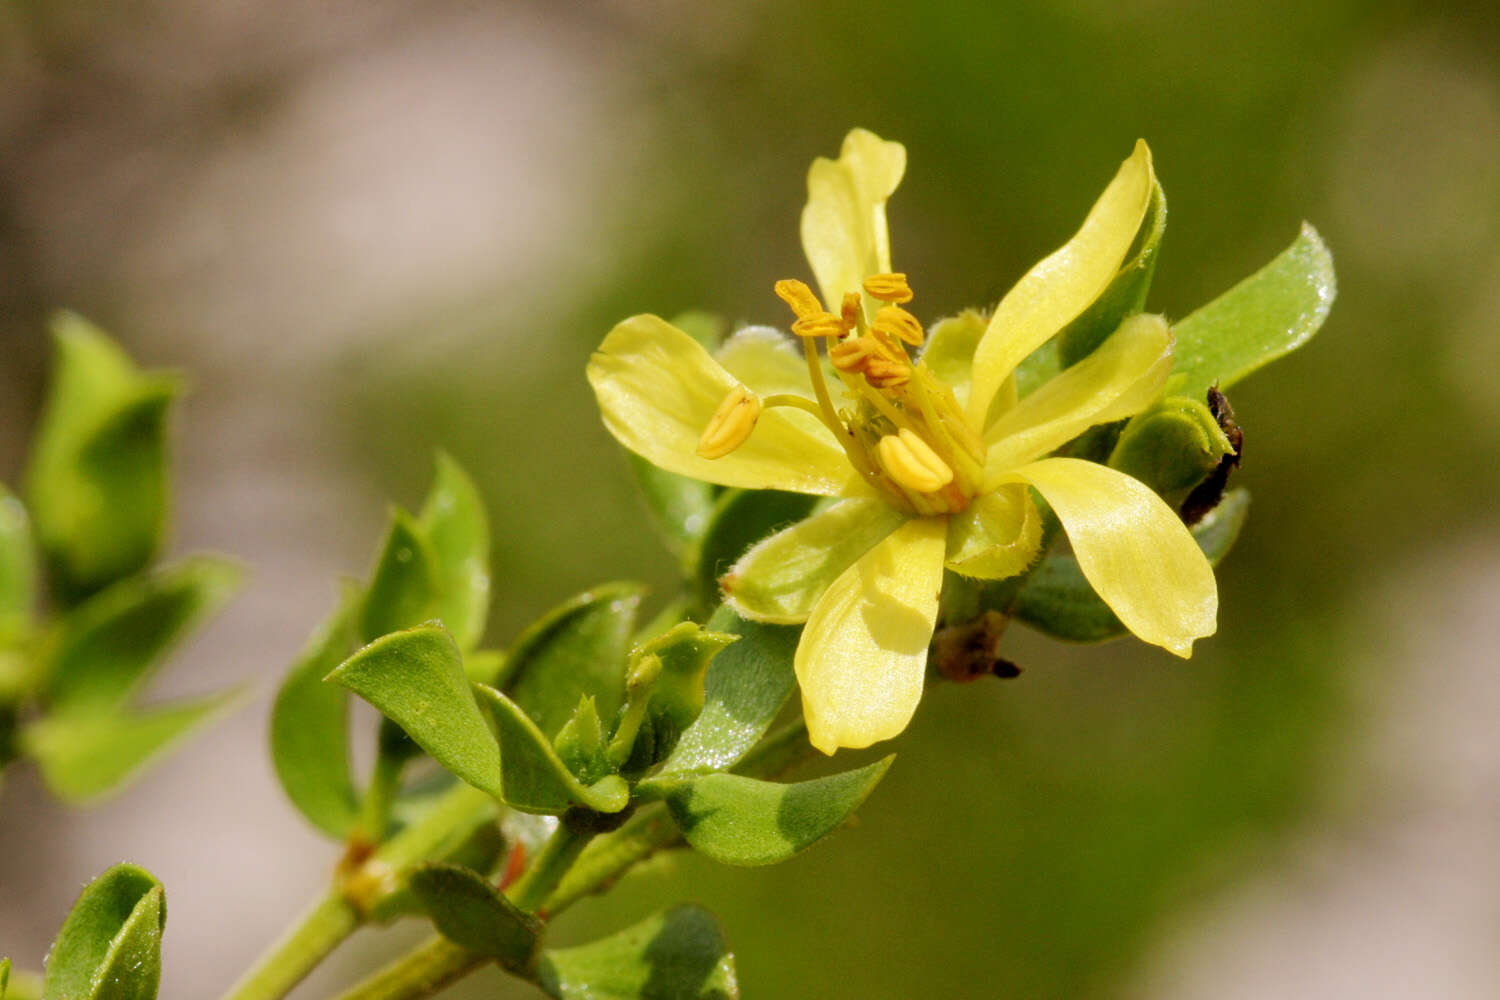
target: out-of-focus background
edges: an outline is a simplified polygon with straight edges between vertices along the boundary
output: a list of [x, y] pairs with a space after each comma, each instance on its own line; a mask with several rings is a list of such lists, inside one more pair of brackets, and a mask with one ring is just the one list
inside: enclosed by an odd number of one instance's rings
[[[252, 684], [250, 704], [102, 807], [70, 813], [18, 772], [0, 794], [0, 951], [34, 968], [80, 885], [115, 860], [139, 861], [168, 884], [165, 997], [216, 996], [312, 895], [336, 855], [279, 797], [264, 744], [269, 693], [346, 574], [367, 571], [389, 501], [418, 502], [440, 446], [476, 473], [497, 525], [493, 644], [553, 603], [604, 578], [671, 579], [672, 563], [646, 531], [622, 459], [599, 425], [582, 373], [589, 351], [617, 318], [708, 307], [735, 321], [782, 322], [773, 280], [806, 273], [796, 235], [806, 167], [856, 123], [907, 143], [911, 166], [890, 211], [897, 264], [911, 273], [924, 319], [995, 299], [1034, 260], [1064, 241], [1138, 135], [1151, 141], [1171, 211], [1150, 308], [1179, 318], [1264, 263], [1310, 219], [1334, 250], [1341, 290], [1330, 320], [1313, 344], [1235, 390], [1255, 508], [1240, 546], [1221, 569], [1221, 631], [1185, 663], [1132, 642], [1076, 649], [1013, 633], [1007, 647], [1023, 677], [933, 691], [857, 826], [780, 868], [743, 872], [686, 856], [657, 864], [559, 925], [572, 941], [617, 928], [672, 900], [697, 899], [721, 915], [748, 997], [1488, 998], [1500, 994], [1500, 729], [1500, 321], [1500, 20], [1492, 3], [1319, 0], [830, 3], [615, 0], [478, 4], [448, 0], [16, 2], [0, 9], [0, 481], [17, 482], [47, 370], [46, 315], [67, 305], [108, 328], [144, 363], [186, 369], [195, 387], [179, 418], [176, 550], [228, 551], [254, 572], [248, 591], [180, 657], [156, 689], [162, 696]], [[298, 996], [319, 996], [413, 937], [411, 928], [361, 934]], [[485, 975], [467, 986], [473, 996], [535, 996]]]

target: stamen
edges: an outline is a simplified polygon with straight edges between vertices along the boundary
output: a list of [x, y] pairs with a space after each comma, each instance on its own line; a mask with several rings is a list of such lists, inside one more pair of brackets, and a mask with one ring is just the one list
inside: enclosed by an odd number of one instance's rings
[[904, 385], [911, 380], [912, 370], [905, 362], [878, 357], [870, 357], [864, 368], [864, 374], [867, 381], [873, 386], [880, 389], [890, 389]]
[[841, 314], [846, 330], [863, 329], [864, 321], [863, 307], [860, 295], [855, 292], [847, 292], [844, 297], [841, 306]]
[[790, 306], [795, 314], [801, 319], [823, 311], [822, 304], [806, 283], [796, 279], [785, 279], [775, 282], [774, 293]]
[[[807, 338], [802, 340], [809, 376], [817, 403], [817, 407], [822, 415], [824, 424], [829, 428], [857, 471], [868, 481], [874, 481], [877, 474], [865, 452], [858, 444], [852, 430], [840, 417], [833, 405], [814, 340]], [[850, 378], [845, 374], [844, 379], [847, 385]]]
[[863, 371], [870, 356], [871, 345], [865, 337], [855, 337], [830, 345], [828, 352], [829, 359], [837, 370], [853, 373]]
[[872, 325], [874, 330], [896, 338], [913, 346], [920, 346], [926, 337], [921, 324], [914, 315], [897, 305], [886, 305], [878, 311]]
[[709, 422], [702, 435], [696, 450], [699, 456], [706, 459], [716, 459], [732, 453], [747, 440], [755, 426], [762, 409], [761, 400], [743, 385], [736, 385], [724, 399]]
[[903, 427], [896, 435], [883, 436], [876, 446], [882, 464], [893, 480], [901, 486], [922, 493], [933, 493], [954, 480], [953, 470], [931, 448], [920, 436]]
[[907, 276], [903, 273], [874, 274], [864, 280], [863, 287], [866, 293], [877, 299], [888, 303], [903, 304], [912, 300], [914, 295], [907, 281]]
[[792, 324], [791, 329], [794, 334], [802, 338], [831, 337], [841, 336], [846, 330], [842, 318], [831, 313], [820, 311], [802, 316]]

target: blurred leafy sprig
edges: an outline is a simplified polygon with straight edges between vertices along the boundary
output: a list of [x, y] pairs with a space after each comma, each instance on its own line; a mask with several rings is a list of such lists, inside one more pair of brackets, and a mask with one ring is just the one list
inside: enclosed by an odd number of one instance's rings
[[243, 575], [234, 563], [215, 556], [194, 556], [166, 565], [159, 561], [166, 539], [170, 493], [169, 417], [184, 383], [175, 373], [141, 370], [105, 333], [75, 314], [61, 312], [52, 323], [57, 362], [32, 449], [22, 500], [0, 486], [0, 772], [18, 758], [34, 759], [51, 791], [69, 802], [87, 802], [118, 788], [148, 761], [224, 710], [235, 695], [227, 692], [142, 707], [138, 698], [174, 648], [235, 594]]

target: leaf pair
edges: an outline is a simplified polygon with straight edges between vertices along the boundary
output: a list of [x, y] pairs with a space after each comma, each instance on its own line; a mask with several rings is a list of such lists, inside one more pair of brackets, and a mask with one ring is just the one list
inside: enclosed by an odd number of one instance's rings
[[168, 502], [166, 422], [170, 406], [181, 391], [181, 380], [174, 374], [142, 371], [101, 331], [76, 315], [62, 312], [52, 323], [58, 362], [31, 456], [27, 497], [54, 591], [69, 603], [144, 568], [158, 552], [164, 537]]
[[[276, 772], [289, 799], [312, 824], [333, 838], [345, 838], [361, 821], [361, 805], [372, 795], [384, 795], [384, 789], [358, 790], [349, 762], [348, 693], [324, 680], [360, 646], [431, 620], [440, 620], [450, 629], [442, 636], [459, 662], [482, 636], [489, 598], [489, 535], [484, 506], [470, 479], [452, 458], [439, 454], [435, 481], [417, 517], [396, 508], [367, 587], [347, 586], [338, 609], [320, 628], [283, 680], [272, 709], [270, 743]], [[391, 781], [400, 779], [399, 739], [382, 739], [376, 773]], [[363, 818], [383, 828], [382, 816]]]
[[[765, 733], [794, 689], [795, 629], [746, 623], [725, 611], [711, 623], [742, 638], [719, 653], [725, 639], [686, 623], [638, 646], [630, 675], [650, 674], [650, 680], [616, 699], [610, 688], [589, 690], [590, 673], [573, 669], [579, 663], [596, 664], [619, 649], [633, 622], [638, 591], [605, 587], [590, 597], [569, 602], [523, 636], [511, 658], [514, 698], [490, 686], [468, 682], [456, 645], [439, 625], [422, 626], [379, 639], [339, 666], [329, 678], [359, 694], [407, 731], [420, 746], [459, 778], [519, 811], [560, 814], [577, 805], [601, 813], [618, 813], [632, 801], [631, 780], [639, 780], [634, 799], [665, 802], [691, 846], [726, 864], [755, 865], [782, 861], [839, 826], [881, 778], [890, 759], [844, 774], [788, 786], [724, 772], [743, 759]], [[619, 702], [614, 734], [630, 736], [623, 746], [607, 738], [597, 705]], [[550, 740], [536, 717], [555, 719], [567, 698], [577, 698], [574, 710]], [[649, 726], [651, 753], [640, 759], [640, 733]], [[653, 771], [637, 779], [626, 767], [632, 761]], [[655, 754], [666, 745], [672, 749], [659, 764]], [[624, 673], [624, 656], [617, 656], [616, 672]], [[479, 706], [488, 710], [492, 733]]]
[[731, 1000], [739, 996], [733, 960], [714, 917], [699, 907], [683, 906], [655, 915], [623, 931], [582, 946], [541, 951], [542, 925], [474, 872], [449, 865], [426, 865], [413, 872], [409, 885], [444, 936], [468, 950], [494, 960], [505, 969], [537, 982], [547, 994], [559, 1000], [602, 1000], [606, 998], [670, 998], [674, 1000]]

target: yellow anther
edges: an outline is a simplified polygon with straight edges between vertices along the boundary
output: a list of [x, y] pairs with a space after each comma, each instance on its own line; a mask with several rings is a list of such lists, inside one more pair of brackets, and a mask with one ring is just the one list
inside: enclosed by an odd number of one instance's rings
[[854, 329], [860, 326], [863, 319], [862, 300], [859, 294], [855, 292], [845, 293], [841, 306], [841, 315], [846, 329]]
[[865, 279], [863, 286], [866, 293], [879, 300], [890, 303], [902, 304], [911, 301], [914, 295], [907, 281], [907, 276], [903, 273], [875, 274]]
[[774, 286], [775, 294], [790, 306], [799, 319], [823, 312], [822, 304], [806, 283], [796, 279], [784, 279], [776, 282]]
[[863, 371], [870, 355], [872, 345], [867, 337], [854, 337], [829, 346], [828, 358], [837, 370], [851, 373]]
[[866, 381], [875, 388], [884, 389], [896, 388], [909, 382], [912, 376], [912, 369], [906, 362], [880, 357], [870, 357], [866, 363], [863, 371]]
[[877, 445], [877, 452], [884, 469], [898, 485], [918, 493], [934, 493], [954, 480], [953, 470], [924, 440], [909, 429], [902, 428], [897, 435], [888, 435], [881, 438]]
[[698, 455], [706, 459], [717, 459], [729, 454], [745, 442], [754, 428], [762, 409], [760, 398], [742, 385], [736, 385], [721, 403], [702, 434], [696, 450]]
[[925, 338], [924, 330], [915, 316], [898, 305], [886, 305], [878, 311], [872, 325], [876, 331], [896, 338], [913, 346], [920, 346]]
[[841, 336], [846, 330], [841, 317], [821, 310], [815, 313], [804, 315], [792, 324], [791, 329], [795, 335], [806, 338]]

